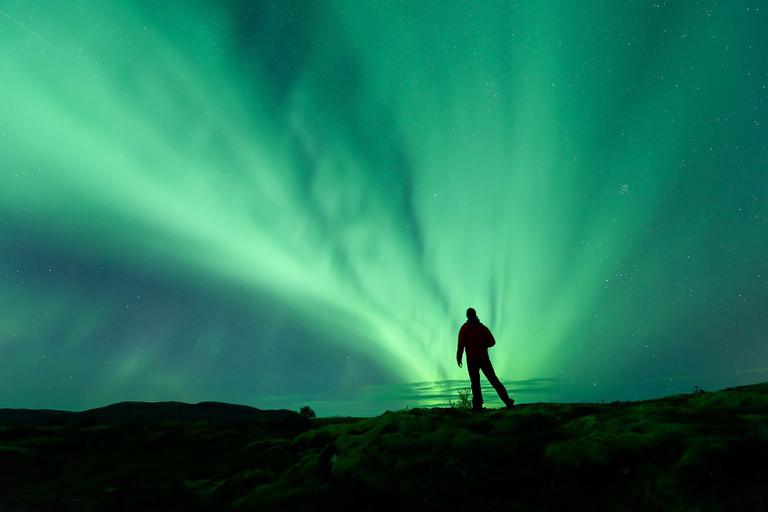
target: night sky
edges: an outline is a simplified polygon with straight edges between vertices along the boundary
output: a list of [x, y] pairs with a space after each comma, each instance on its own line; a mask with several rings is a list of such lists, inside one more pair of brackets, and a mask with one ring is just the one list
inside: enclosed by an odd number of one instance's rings
[[[470, 305], [498, 339], [490, 359], [517, 402], [640, 399], [768, 381], [768, 6], [764, 2], [540, 0], [505, 1], [423, 0], [179, 1], [11, 1], [3, 3], [0, 24], [0, 407], [82, 410], [125, 400], [195, 402], [213, 400], [270, 408], [312, 407], [321, 415], [371, 415], [395, 408], [442, 405], [470, 382], [455, 361], [457, 332]], [[487, 407], [502, 405], [490, 392]]]

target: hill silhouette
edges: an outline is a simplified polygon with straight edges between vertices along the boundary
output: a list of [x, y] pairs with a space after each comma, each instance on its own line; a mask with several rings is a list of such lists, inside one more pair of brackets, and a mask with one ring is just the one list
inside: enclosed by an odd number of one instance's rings
[[99, 425], [122, 424], [150, 425], [161, 421], [182, 422], [192, 422], [206, 420], [235, 423], [247, 422], [259, 419], [278, 419], [298, 414], [294, 411], [284, 410], [263, 410], [247, 406], [216, 402], [202, 402], [195, 404], [171, 401], [167, 402], [138, 402], [126, 401], [99, 408], [92, 409], [81, 412], [74, 412], [54, 410], [0, 409], [0, 425]]
[[[297, 414], [257, 415], [243, 422], [240, 406], [196, 404], [211, 415], [202, 420], [188, 412], [197, 406], [122, 403], [99, 410], [99, 421], [69, 420], [61, 424], [21, 424], [15, 421], [0, 428], [0, 510], [114, 511], [127, 510], [480, 510], [745, 511], [764, 510], [768, 494], [768, 383], [715, 392], [673, 396], [658, 400], [604, 404], [538, 403], [476, 413], [450, 408], [422, 409], [388, 412], [376, 418], [303, 418]], [[153, 408], [163, 414], [147, 414]]]

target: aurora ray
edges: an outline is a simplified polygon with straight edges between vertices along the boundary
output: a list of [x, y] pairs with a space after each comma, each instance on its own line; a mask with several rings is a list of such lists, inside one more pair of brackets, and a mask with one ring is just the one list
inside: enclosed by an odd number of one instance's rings
[[558, 377], [597, 383], [695, 377], [701, 386], [726, 386], [765, 374], [766, 202], [768, 152], [765, 138], [768, 67], [760, 54], [766, 13], [747, 1], [725, 7], [712, 2], [671, 5], [631, 2], [609, 7], [597, 2], [449, 2], [439, 9], [419, 2], [290, 2], [182, 3], [166, 2], [9, 4], [0, 23], [0, 42], [6, 56], [0, 78], [0, 204], [2, 252], [1, 402], [14, 406], [97, 406], [121, 399], [214, 399], [256, 404], [270, 395], [325, 390], [330, 395], [371, 384], [452, 380], [464, 377], [453, 361], [456, 334], [466, 306], [473, 305], [500, 341], [492, 357], [500, 376], [514, 380]]

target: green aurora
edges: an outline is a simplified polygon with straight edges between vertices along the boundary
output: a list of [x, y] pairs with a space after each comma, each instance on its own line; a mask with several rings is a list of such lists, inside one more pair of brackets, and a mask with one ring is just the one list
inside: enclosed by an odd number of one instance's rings
[[0, 30], [0, 406], [80, 409], [122, 400], [219, 400], [265, 407], [311, 402], [322, 412], [346, 413], [328, 402], [350, 399], [371, 386], [466, 379], [454, 360], [456, 334], [470, 305], [500, 340], [490, 357], [505, 382], [556, 379], [575, 385], [623, 385], [621, 399], [669, 390], [727, 386], [768, 379], [768, 221], [768, 61], [764, 56], [768, 10], [756, 2], [445, 1], [129, 2], [42, 2], [32, 5], [16, 0], [3, 6]]

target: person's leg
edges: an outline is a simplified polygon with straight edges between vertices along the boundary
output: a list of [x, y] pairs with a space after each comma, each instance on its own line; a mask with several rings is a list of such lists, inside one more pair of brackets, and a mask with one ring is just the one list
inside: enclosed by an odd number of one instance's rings
[[473, 399], [473, 410], [482, 410], [483, 401], [480, 380], [480, 362], [478, 361], [467, 360], [466, 362], [471, 384]]
[[483, 361], [480, 367], [488, 380], [497, 392], [499, 396], [506, 406], [511, 407], [515, 402], [510, 398], [506, 389], [496, 375], [490, 360]]

